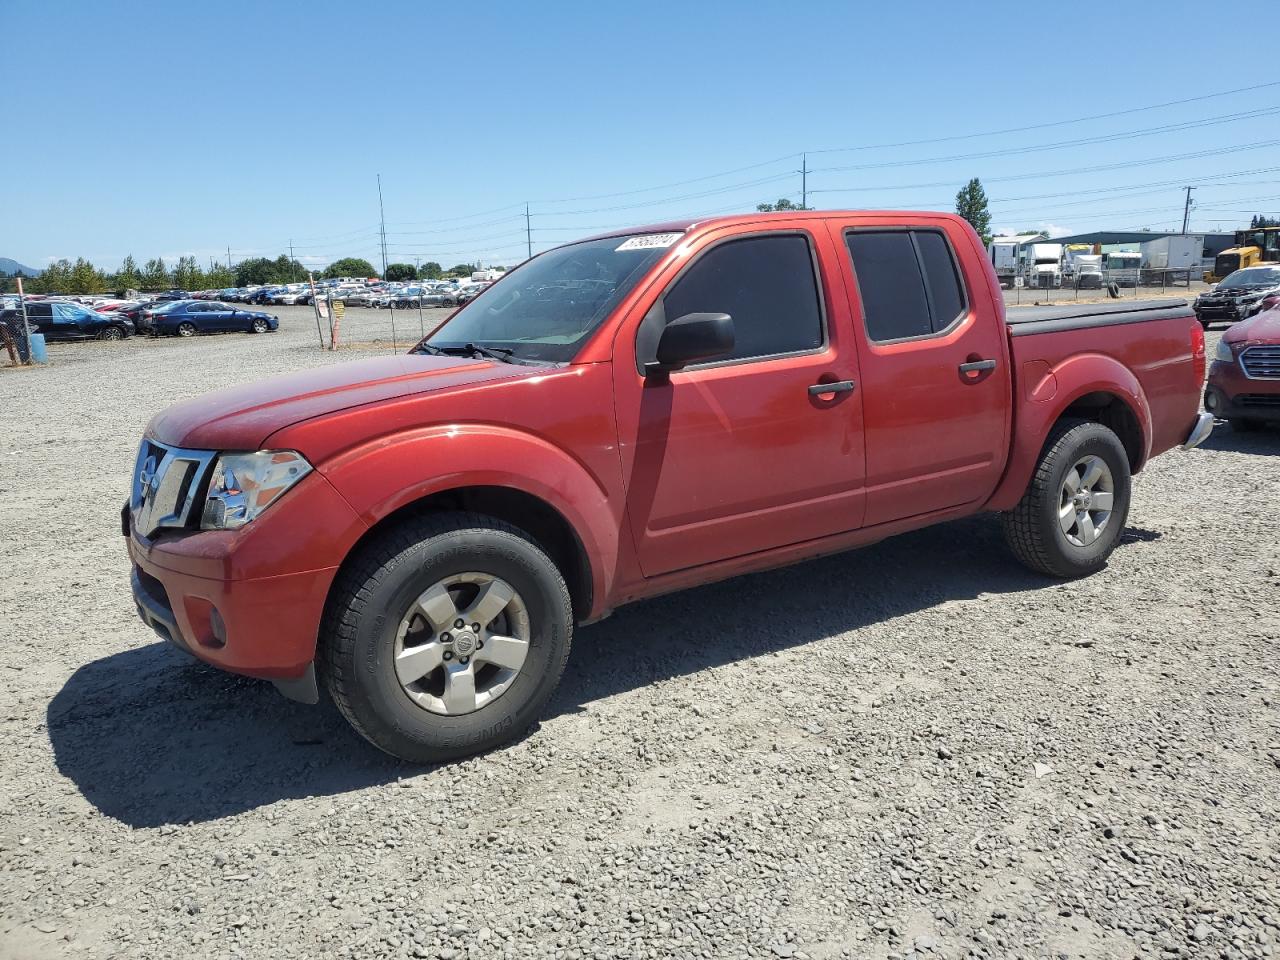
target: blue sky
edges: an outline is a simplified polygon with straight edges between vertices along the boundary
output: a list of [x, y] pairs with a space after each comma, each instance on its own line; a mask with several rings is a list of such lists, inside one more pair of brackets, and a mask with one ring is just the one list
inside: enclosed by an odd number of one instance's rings
[[[1238, 29], [1210, 28], [1201, 3], [1070, 5], [938, 2], [860, 3], [490, 3], [478, 11], [465, 4], [94, 3], [5, 0], [5, 65], [10, 143], [3, 153], [0, 253], [39, 268], [53, 258], [84, 256], [112, 270], [124, 255], [232, 259], [294, 251], [309, 265], [355, 254], [379, 264], [377, 174], [382, 175], [390, 261], [513, 263], [525, 250], [524, 203], [529, 201], [535, 250], [614, 226], [753, 209], [758, 201], [801, 195], [800, 154], [808, 150], [810, 204], [827, 208], [951, 208], [956, 189], [971, 175], [983, 178], [997, 228], [1044, 227], [1059, 230], [1180, 226], [1184, 183], [1197, 183], [1193, 229], [1225, 228], [1280, 205], [1280, 80], [1243, 46]], [[1273, 82], [1259, 89], [1077, 123], [1011, 131]]]

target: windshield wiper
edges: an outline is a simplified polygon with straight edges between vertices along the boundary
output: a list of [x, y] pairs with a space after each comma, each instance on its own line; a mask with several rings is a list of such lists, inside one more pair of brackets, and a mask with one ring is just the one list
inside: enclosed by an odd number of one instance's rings
[[477, 357], [485, 357], [507, 363], [518, 364], [543, 365], [550, 362], [528, 358], [519, 357], [514, 350], [509, 348], [483, 345], [469, 342], [462, 345], [441, 346], [427, 343], [420, 344], [415, 350], [439, 355]]

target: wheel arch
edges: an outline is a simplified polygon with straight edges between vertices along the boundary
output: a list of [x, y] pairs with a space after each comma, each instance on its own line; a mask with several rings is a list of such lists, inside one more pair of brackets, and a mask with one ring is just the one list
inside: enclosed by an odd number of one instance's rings
[[329, 589], [332, 595], [343, 571], [368, 543], [409, 519], [434, 512], [465, 512], [479, 514], [503, 521], [525, 532], [549, 557], [564, 577], [572, 600], [575, 619], [581, 622], [590, 617], [596, 592], [592, 567], [587, 550], [577, 531], [564, 514], [548, 501], [519, 488], [499, 485], [466, 485], [437, 490], [402, 504], [368, 527], [349, 548]]
[[987, 510], [1006, 511], [1012, 509], [1025, 492], [1055, 425], [1065, 419], [1078, 419], [1100, 423], [1116, 433], [1125, 449], [1131, 473], [1136, 474], [1145, 466], [1152, 444], [1152, 417], [1145, 393], [1134, 373], [1114, 358], [1098, 354], [1075, 355], [1055, 368], [1047, 368], [1038, 380], [1021, 384], [1016, 396], [1015, 426], [1010, 457], [1004, 477], [986, 505]]

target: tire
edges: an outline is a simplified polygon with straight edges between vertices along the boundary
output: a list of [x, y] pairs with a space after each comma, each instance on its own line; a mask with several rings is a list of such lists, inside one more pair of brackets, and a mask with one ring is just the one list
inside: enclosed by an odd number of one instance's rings
[[[317, 669], [335, 704], [355, 729], [373, 745], [397, 758], [416, 763], [435, 763], [486, 751], [517, 737], [532, 725], [559, 682], [570, 652], [573, 625], [572, 608], [565, 580], [551, 559], [522, 531], [487, 516], [464, 513], [437, 513], [415, 518], [371, 540], [348, 563], [336, 581], [326, 608], [317, 655]], [[494, 579], [513, 591], [514, 599], [478, 637], [489, 640], [490, 654], [513, 647], [509, 640], [500, 648], [493, 640], [495, 634], [525, 635], [523, 661], [502, 687], [504, 668], [481, 662], [483, 645], [469, 629], [448, 637], [447, 621], [464, 608], [479, 594], [467, 595], [477, 577]], [[448, 649], [473, 650], [470, 702], [463, 683], [460, 709], [450, 710], [449, 688], [443, 683], [451, 670], [462, 670], [468, 659], [455, 656], [447, 662]], [[431, 654], [435, 665], [418, 681], [397, 672], [409, 649]], [[432, 615], [436, 627], [415, 607], [418, 599], [447, 589], [444, 617]], [[474, 701], [498, 690], [487, 704]]]
[[128, 336], [123, 326], [113, 325], [105, 328], [98, 334], [98, 338], [105, 341], [122, 341]]
[[1228, 421], [1234, 431], [1245, 432], [1254, 432], [1261, 429], [1261, 423], [1256, 420], [1244, 418], [1233, 418]]
[[251, 326], [251, 332], [258, 334], [262, 334], [268, 332], [270, 328], [267, 321], [259, 318], [254, 320]]
[[188, 321], [184, 321], [177, 326], [176, 331], [177, 335], [181, 337], [188, 338], [195, 336], [198, 331], [195, 325]]
[[[1126, 524], [1131, 492], [1131, 478], [1127, 453], [1114, 431], [1094, 421], [1063, 420], [1051, 432], [1027, 490], [1015, 508], [1003, 516], [1006, 541], [1016, 557], [1033, 571], [1062, 579], [1089, 575], [1104, 567]], [[1105, 476], [1092, 483], [1080, 483], [1085, 464], [1103, 463]], [[1102, 504], [1101, 494], [1110, 495], [1110, 510], [1105, 512], [1092, 504]], [[1069, 483], [1074, 481], [1084, 499], [1072, 498]], [[1061, 517], [1073, 499], [1076, 506], [1066, 517]], [[1088, 523], [1078, 518], [1087, 513]], [[1063, 523], [1074, 524], [1064, 529]]]

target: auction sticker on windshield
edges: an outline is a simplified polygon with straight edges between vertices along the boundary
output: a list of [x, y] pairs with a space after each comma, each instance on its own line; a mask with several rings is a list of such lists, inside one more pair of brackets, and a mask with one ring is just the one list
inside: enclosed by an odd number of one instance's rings
[[616, 248], [614, 252], [643, 249], [662, 249], [670, 246], [682, 237], [683, 233], [666, 233], [662, 234], [649, 234], [630, 238]]

